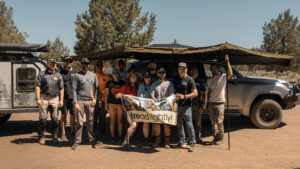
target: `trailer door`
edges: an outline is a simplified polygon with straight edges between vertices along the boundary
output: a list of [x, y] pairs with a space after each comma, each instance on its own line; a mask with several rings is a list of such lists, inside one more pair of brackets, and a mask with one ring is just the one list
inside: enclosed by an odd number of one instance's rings
[[27, 108], [36, 107], [35, 94], [35, 84], [36, 78], [39, 72], [39, 70], [35, 64], [29, 63], [20, 64], [18, 63], [13, 63], [12, 69], [13, 75], [13, 86], [12, 84], [13, 90], [13, 107], [16, 108], [22, 108], [20, 107]]

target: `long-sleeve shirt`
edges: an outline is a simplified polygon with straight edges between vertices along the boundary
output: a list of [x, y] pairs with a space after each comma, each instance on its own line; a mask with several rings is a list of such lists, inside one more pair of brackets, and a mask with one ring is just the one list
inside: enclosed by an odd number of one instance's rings
[[[98, 86], [98, 82], [97, 78], [95, 74], [89, 71], [85, 73], [82, 71], [79, 72], [72, 75], [71, 76], [72, 85], [73, 91], [73, 102], [82, 101], [84, 101], [96, 99], [96, 98], [98, 95], [98, 90], [99, 92]], [[94, 92], [94, 88], [95, 90], [95, 95]]]

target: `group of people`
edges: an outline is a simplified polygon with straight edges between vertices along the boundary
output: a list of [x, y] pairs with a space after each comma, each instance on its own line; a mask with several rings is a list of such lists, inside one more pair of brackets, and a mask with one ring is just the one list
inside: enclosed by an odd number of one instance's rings
[[[219, 144], [223, 142], [224, 136], [224, 129], [223, 124], [224, 114], [225, 92], [226, 80], [232, 77], [232, 71], [228, 57], [226, 54], [225, 59], [228, 69], [228, 74], [220, 74], [218, 65], [211, 65], [210, 69], [213, 75], [211, 78], [207, 79], [207, 85], [205, 85], [198, 75], [198, 69], [196, 65], [191, 68], [188, 75], [188, 68], [186, 63], [182, 62], [178, 64], [178, 75], [173, 81], [169, 81], [166, 77], [167, 73], [165, 67], [158, 67], [157, 62], [153, 60], [148, 64], [148, 70], [144, 73], [141, 82], [139, 79], [139, 74], [133, 72], [125, 74], [125, 63], [122, 59], [118, 61], [118, 68], [112, 68], [112, 72], [111, 76], [104, 73], [104, 64], [100, 60], [96, 62], [96, 72], [94, 73], [89, 71], [90, 62], [88, 58], [81, 58], [81, 70], [77, 71], [72, 66], [73, 59], [69, 57], [64, 58], [65, 66], [60, 72], [56, 71], [56, 63], [55, 59], [49, 59], [47, 63], [47, 69], [38, 75], [36, 83], [36, 96], [37, 104], [40, 108], [39, 118], [40, 120], [38, 130], [40, 144], [45, 144], [45, 133], [48, 111], [51, 110], [52, 124], [53, 131], [52, 136], [52, 140], [57, 143], [60, 139], [66, 141], [66, 116], [68, 111], [70, 115], [71, 133], [73, 143], [71, 148], [75, 150], [81, 142], [84, 117], [86, 113], [86, 124], [88, 139], [93, 148], [100, 144], [102, 139], [106, 137], [109, 129], [111, 143], [119, 143], [126, 148], [130, 148], [130, 139], [134, 134], [139, 123], [132, 121], [127, 116], [121, 101], [122, 95], [128, 95], [159, 100], [165, 99], [171, 95], [175, 95], [177, 100], [177, 124], [179, 140], [177, 146], [180, 148], [187, 148], [190, 152], [194, 151], [195, 143], [202, 143], [201, 134], [201, 119], [202, 113], [207, 106], [212, 126], [213, 134], [213, 144]], [[142, 131], [145, 142], [144, 144], [155, 148], [161, 146], [161, 127], [163, 127], [164, 133], [164, 148], [170, 148], [171, 126], [166, 124], [150, 124], [146, 122], [142, 124]], [[61, 118], [60, 122], [61, 130], [61, 137], [58, 139], [59, 119], [58, 109], [61, 108]], [[124, 126], [128, 126], [125, 136], [123, 136], [123, 130]], [[109, 127], [106, 127], [106, 120], [109, 115]], [[188, 135], [188, 146], [186, 143], [186, 135]], [[206, 93], [208, 94], [206, 102]]]

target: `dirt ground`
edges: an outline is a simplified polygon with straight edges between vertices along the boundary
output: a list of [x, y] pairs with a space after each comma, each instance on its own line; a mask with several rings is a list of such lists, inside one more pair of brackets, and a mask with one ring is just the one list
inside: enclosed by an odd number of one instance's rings
[[[283, 121], [278, 129], [270, 130], [256, 129], [247, 117], [230, 117], [231, 126], [230, 139], [231, 150], [228, 150], [228, 139], [226, 131], [225, 143], [221, 145], [196, 145], [195, 152], [191, 153], [184, 149], [144, 148], [140, 146], [134, 147], [127, 151], [117, 145], [104, 144], [104, 145], [93, 150], [90, 145], [80, 145], [75, 152], [70, 149], [70, 143], [52, 144], [50, 133], [47, 133], [47, 138], [46, 145], [38, 145], [37, 140], [36, 127], [38, 118], [38, 114], [29, 113], [25, 114], [14, 114], [7, 124], [0, 128], [0, 168], [6, 169], [15, 168], [47, 169], [58, 168], [70, 168], [74, 169], [93, 168], [300, 168], [300, 106], [290, 110], [283, 111]], [[207, 118], [203, 124], [204, 130], [204, 140], [209, 141], [212, 139], [209, 128], [209, 122]], [[227, 120], [224, 125], [227, 126]]]

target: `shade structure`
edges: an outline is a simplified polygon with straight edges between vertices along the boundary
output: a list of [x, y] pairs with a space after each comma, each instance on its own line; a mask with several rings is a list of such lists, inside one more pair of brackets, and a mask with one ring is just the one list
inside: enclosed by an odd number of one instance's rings
[[36, 52], [48, 52], [48, 46], [44, 44], [26, 44], [10, 43], [0, 43], [0, 52], [5, 51], [19, 51]]
[[85, 56], [90, 59], [103, 60], [109, 60], [125, 58], [132, 58], [140, 60], [150, 59], [154, 59], [165, 62], [182, 61], [190, 62], [205, 61], [213, 60], [222, 61], [224, 60], [224, 56], [227, 54], [229, 55], [231, 64], [237, 65], [259, 64], [264, 65], [275, 64], [288, 66], [293, 58], [292, 56], [275, 54], [264, 52], [247, 49], [239, 46], [228, 43], [225, 43], [217, 45], [204, 47], [186, 48], [160, 47], [155, 46], [135, 47], [119, 47], [112, 49], [102, 51], [93, 53], [70, 56], [77, 60]]

